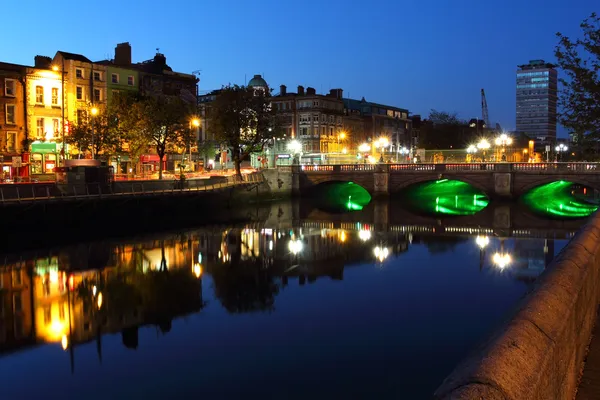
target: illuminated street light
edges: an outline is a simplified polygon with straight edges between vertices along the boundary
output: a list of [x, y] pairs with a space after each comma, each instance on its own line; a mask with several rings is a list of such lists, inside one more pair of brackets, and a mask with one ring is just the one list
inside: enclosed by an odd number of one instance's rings
[[193, 118], [191, 122], [194, 127], [199, 127], [200, 125], [200, 120], [197, 118]]
[[295, 140], [290, 141], [287, 146], [288, 150], [293, 154], [297, 154], [301, 152], [302, 148], [302, 144], [297, 140], [293, 139]]
[[507, 134], [503, 133], [497, 139], [496, 137], [495, 144], [498, 146], [507, 146], [512, 144], [512, 140]]
[[380, 162], [382, 162], [384, 161], [383, 156], [385, 148], [386, 147], [389, 145], [389, 140], [385, 137], [381, 137], [375, 142], [375, 146], [380, 149], [381, 154], [380, 157]]
[[360, 145], [358, 149], [360, 152], [365, 153], [370, 151], [371, 147], [368, 143], [364, 143]]
[[91, 113], [94, 117], [95, 116], [97, 115], [99, 111], [98, 108], [94, 107], [92, 107], [91, 109]]
[[471, 145], [466, 149], [467, 153], [472, 154], [476, 153], [477, 151], [477, 147], [475, 145]]
[[389, 248], [385, 247], [376, 246], [374, 249], [374, 255], [377, 260], [381, 263], [389, 256]]
[[485, 162], [486, 150], [487, 150], [491, 147], [489, 142], [485, 139], [483, 139], [477, 144], [477, 148], [483, 151], [483, 155], [482, 160], [483, 161]]
[[568, 146], [562, 143], [559, 143], [555, 148], [555, 149], [557, 153], [557, 161], [562, 158], [561, 152], [562, 153], [568, 151]]
[[508, 266], [511, 262], [512, 261], [511, 256], [507, 253], [495, 253], [492, 258], [493, 262], [499, 269], [503, 269]]

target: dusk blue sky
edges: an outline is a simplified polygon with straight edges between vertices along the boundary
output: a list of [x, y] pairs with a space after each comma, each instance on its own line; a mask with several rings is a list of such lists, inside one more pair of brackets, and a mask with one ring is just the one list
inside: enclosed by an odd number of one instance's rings
[[501, 1], [479, 0], [299, 0], [178, 0], [167, 2], [106, 0], [99, 2], [64, 0], [60, 3], [37, 0], [25, 2], [31, 11], [23, 18], [24, 6], [19, 2], [6, 2], [3, 14], [14, 17], [4, 19], [1, 27], [0, 60], [31, 65], [36, 54], [53, 56], [58, 49], [83, 54], [94, 60], [112, 57], [116, 43], [127, 41], [132, 44], [134, 61], [151, 59], [159, 47], [173, 69], [182, 72], [201, 70], [200, 91], [212, 90], [230, 82], [242, 84], [254, 74], [264, 74], [268, 83], [278, 92], [280, 83], [293, 90], [299, 85], [314, 87], [319, 92], [326, 92], [331, 88], [343, 88], [346, 96], [407, 108], [412, 113], [426, 116], [431, 108], [457, 112], [463, 118], [481, 116], [480, 89], [485, 87], [491, 120], [510, 130], [515, 128], [515, 67], [532, 59], [554, 60], [555, 33], [559, 31], [572, 36], [580, 35], [579, 23], [593, 11], [600, 11], [596, 0], [507, 0]]

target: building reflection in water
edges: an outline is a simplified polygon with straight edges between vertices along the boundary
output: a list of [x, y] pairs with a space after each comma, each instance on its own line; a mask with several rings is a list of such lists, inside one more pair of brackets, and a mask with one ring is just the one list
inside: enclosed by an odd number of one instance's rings
[[475, 236], [475, 231], [453, 233], [437, 237], [436, 228], [414, 226], [377, 228], [372, 225], [353, 222], [304, 222], [298, 226], [277, 229], [255, 226], [226, 229], [205, 229], [173, 235], [158, 235], [159, 239], [65, 247], [58, 252], [5, 262], [0, 271], [0, 351], [7, 352], [39, 343], [53, 343], [70, 352], [73, 365], [76, 346], [95, 340], [100, 360], [102, 351], [102, 335], [106, 333], [121, 333], [123, 346], [133, 349], [138, 348], [138, 328], [151, 325], [160, 333], [168, 333], [175, 318], [201, 311], [205, 304], [202, 291], [202, 280], [205, 275], [210, 276], [215, 295], [222, 307], [232, 314], [273, 310], [276, 295], [294, 280], [300, 285], [310, 284], [322, 277], [342, 281], [345, 268], [355, 265], [380, 266], [407, 251], [411, 244], [423, 244], [432, 253], [441, 253], [472, 239], [479, 250], [479, 269], [495, 268], [507, 271], [517, 279], [531, 281], [543, 271], [554, 255], [554, 239], [503, 240], [485, 233]]

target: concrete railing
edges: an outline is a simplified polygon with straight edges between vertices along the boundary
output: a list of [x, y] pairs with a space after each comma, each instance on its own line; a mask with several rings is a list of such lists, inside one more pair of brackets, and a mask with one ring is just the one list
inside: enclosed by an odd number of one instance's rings
[[538, 281], [534, 289], [522, 300], [512, 317], [458, 366], [436, 391], [434, 397], [438, 399], [574, 399], [579, 376], [590, 339], [600, 297], [600, 213], [596, 213], [559, 254]]

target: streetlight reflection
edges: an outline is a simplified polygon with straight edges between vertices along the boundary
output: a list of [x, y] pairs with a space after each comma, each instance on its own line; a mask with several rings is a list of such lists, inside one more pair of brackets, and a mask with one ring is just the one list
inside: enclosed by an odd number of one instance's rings
[[303, 249], [303, 244], [301, 240], [290, 240], [290, 242], [288, 244], [288, 248], [291, 253], [295, 255], [299, 254]]
[[480, 249], [484, 249], [489, 243], [489, 237], [485, 236], [477, 236], [475, 242], [476, 240], [476, 243]]
[[198, 278], [200, 278], [202, 275], [202, 271], [203, 273], [202, 267], [199, 263], [195, 263], [192, 271], [194, 275]]
[[492, 259], [494, 264], [501, 270], [505, 268], [511, 263], [512, 259], [509, 253], [495, 253]]
[[389, 255], [389, 249], [386, 247], [375, 246], [374, 251], [374, 255], [376, 259], [380, 262], [383, 262]]
[[371, 239], [371, 231], [369, 230], [361, 229], [359, 232], [359, 239], [364, 242], [365, 242]]

